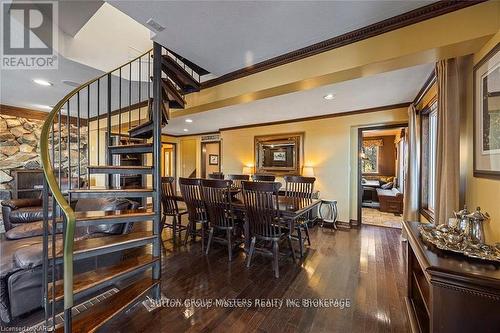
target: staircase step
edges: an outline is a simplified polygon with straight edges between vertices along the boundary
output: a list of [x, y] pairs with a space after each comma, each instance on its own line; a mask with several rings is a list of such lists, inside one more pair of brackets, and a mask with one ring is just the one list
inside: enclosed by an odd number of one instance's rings
[[136, 138], [148, 139], [152, 137], [153, 135], [153, 122], [154, 121], [150, 120], [137, 126], [129, 130], [129, 133], [131, 137]]
[[115, 174], [126, 175], [147, 174], [151, 174], [153, 170], [153, 166], [88, 166], [88, 171], [92, 174]]
[[114, 146], [109, 146], [108, 148], [110, 153], [113, 154], [126, 154], [147, 153], [152, 153], [153, 151], [153, 144], [151, 143], [143, 143], [141, 144], [120, 145]]
[[[144, 278], [121, 290], [116, 294], [93, 306], [89, 309], [74, 317], [72, 323], [72, 332], [74, 333], [95, 332], [115, 317], [132, 306], [141, 298], [145, 296], [151, 289], [159, 284], [159, 281], [153, 280], [150, 278]], [[64, 332], [64, 328], [62, 326], [55, 331], [60, 333]]]
[[[135, 257], [125, 260], [116, 265], [106, 267], [102, 267], [95, 270], [75, 275], [73, 281], [73, 291], [74, 295], [85, 292], [93, 292], [111, 285], [120, 279], [128, 278], [130, 276], [140, 271], [143, 271], [151, 267], [153, 263], [157, 262], [159, 258], [155, 258], [150, 255], [142, 255], [144, 256]], [[64, 299], [64, 288], [63, 281], [62, 279], [55, 282], [55, 300], [58, 301]], [[50, 282], [48, 294], [52, 301], [53, 286]]]
[[172, 108], [180, 109], [184, 109], [185, 105], [185, 100], [177, 90], [170, 80], [165, 78], [161, 80], [161, 82], [162, 86], [167, 95], [167, 99], [169, 100], [169, 106]]
[[181, 65], [168, 55], [162, 55], [162, 69], [165, 74], [177, 84], [181, 88], [184, 93], [196, 92], [200, 90], [201, 84], [193, 78], [189, 72], [184, 69]]
[[131, 198], [140, 197], [149, 197], [154, 194], [154, 190], [151, 188], [136, 188], [116, 189], [112, 189], [92, 188], [90, 189], [77, 189], [67, 190], [70, 194], [72, 199], [81, 198], [87, 198], [110, 197]]
[[[150, 231], [143, 231], [139, 232], [132, 232], [127, 234], [107, 236], [102, 237], [78, 240], [74, 240], [73, 256], [73, 260], [79, 260], [104, 254], [142, 246], [152, 243], [157, 236], [152, 234]], [[62, 242], [57, 242], [55, 252], [56, 263], [62, 262], [63, 253]], [[51, 246], [50, 245], [48, 253], [51, 260], [53, 259]]]
[[77, 222], [79, 226], [84, 226], [102, 224], [127, 223], [140, 222], [152, 220], [156, 215], [152, 209], [137, 209], [135, 210], [105, 211], [95, 211], [75, 212]]

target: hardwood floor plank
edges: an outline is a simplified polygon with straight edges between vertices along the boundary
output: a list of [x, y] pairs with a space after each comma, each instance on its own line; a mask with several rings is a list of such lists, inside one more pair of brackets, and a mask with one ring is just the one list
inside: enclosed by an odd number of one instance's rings
[[352, 305], [348, 308], [294, 307], [271, 308], [247, 307], [237, 308], [213, 307], [165, 307], [149, 313], [141, 305], [116, 320], [111, 327], [114, 332], [139, 332], [150, 331], [173, 332], [354, 332], [408, 332], [409, 328], [404, 307], [405, 278], [404, 273], [404, 253], [398, 229], [370, 226], [363, 226], [359, 229], [332, 232], [316, 227], [311, 230], [312, 245], [303, 261], [295, 264], [284, 258], [280, 262], [280, 279], [274, 279], [270, 258], [256, 255], [250, 268], [245, 267], [246, 255], [241, 251], [236, 253], [231, 264], [227, 260], [226, 248], [222, 245], [215, 245], [208, 256], [202, 254], [199, 242], [181, 246], [165, 242], [164, 255], [162, 262], [162, 293], [173, 299], [214, 299], [229, 298], [254, 300], [259, 299], [333, 299], [349, 298]]

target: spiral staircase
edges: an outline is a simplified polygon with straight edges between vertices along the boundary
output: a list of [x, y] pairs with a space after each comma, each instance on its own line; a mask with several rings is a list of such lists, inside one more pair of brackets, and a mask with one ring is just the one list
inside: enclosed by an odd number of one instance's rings
[[[42, 162], [45, 178], [43, 197], [45, 217], [43, 255], [45, 323], [47, 328], [67, 332], [91, 332], [103, 329], [108, 322], [150, 294], [157, 299], [160, 295], [161, 251], [160, 199], [161, 177], [161, 132], [169, 118], [169, 109], [183, 109], [186, 104], [184, 95], [200, 90], [200, 78], [206, 71], [155, 42], [154, 48], [114, 70], [90, 81], [75, 89], [61, 100], [50, 113], [43, 127], [40, 140]], [[130, 198], [141, 201], [140, 208], [126, 211], [74, 211], [74, 202], [83, 198]], [[112, 253], [126, 253], [138, 249], [141, 254], [126, 256], [116, 265], [74, 274], [73, 268], [80, 260], [98, 257]], [[127, 233], [96, 238], [75, 238], [75, 227], [133, 223], [132, 230]], [[117, 286], [118, 291], [91, 306], [84, 306], [91, 296]], [[143, 156], [141, 165], [128, 166], [119, 164], [130, 154]], [[139, 185], [127, 186], [119, 179], [138, 174], [141, 181]], [[61, 138], [62, 131], [69, 131], [65, 148]], [[63, 235], [56, 235], [56, 228], [62, 227]], [[97, 184], [96, 177], [100, 177], [101, 185]], [[54, 212], [49, 219], [49, 208]]]

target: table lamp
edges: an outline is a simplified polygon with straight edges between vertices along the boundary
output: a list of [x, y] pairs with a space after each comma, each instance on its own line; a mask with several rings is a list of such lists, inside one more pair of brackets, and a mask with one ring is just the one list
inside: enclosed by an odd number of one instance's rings
[[304, 166], [302, 172], [302, 176], [307, 177], [314, 177], [314, 170], [312, 166]]
[[243, 175], [251, 175], [253, 170], [253, 168], [248, 166], [244, 166], [242, 172]]

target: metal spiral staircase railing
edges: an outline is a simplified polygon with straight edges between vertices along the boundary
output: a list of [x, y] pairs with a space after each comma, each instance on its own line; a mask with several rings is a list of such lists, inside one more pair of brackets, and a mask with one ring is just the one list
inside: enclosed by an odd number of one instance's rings
[[[168, 120], [169, 108], [185, 108], [184, 94], [200, 90], [200, 77], [205, 71], [154, 42], [153, 48], [112, 71], [93, 79], [70, 92], [53, 108], [43, 126], [40, 136], [40, 154], [45, 177], [43, 197], [44, 207], [43, 268], [45, 320], [46, 327], [65, 332], [84, 332], [97, 330], [152, 290], [156, 298], [160, 296], [161, 246], [160, 206], [161, 192], [161, 130]], [[124, 211], [75, 211], [75, 200], [90, 198], [129, 198], [140, 203], [140, 208]], [[74, 265], [82, 260], [102, 256], [110, 253], [123, 255], [125, 259], [112, 266], [74, 274]], [[118, 293], [85, 311], [79, 309], [78, 303], [110, 287], [120, 285]], [[91, 226], [123, 226], [120, 232], [97, 238], [87, 237]], [[126, 257], [127, 251], [142, 250], [142, 255]], [[125, 165], [132, 155], [141, 165]], [[144, 227], [141, 232], [134, 229], [143, 222], [149, 222], [150, 227]], [[147, 153], [152, 155], [151, 166], [144, 165]], [[87, 230], [87, 235], [75, 237], [75, 230]], [[126, 181], [131, 177], [136, 181], [131, 185]], [[148, 198], [152, 199], [152, 209], [148, 207]], [[122, 289], [120, 283], [127, 286]]]

